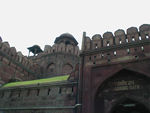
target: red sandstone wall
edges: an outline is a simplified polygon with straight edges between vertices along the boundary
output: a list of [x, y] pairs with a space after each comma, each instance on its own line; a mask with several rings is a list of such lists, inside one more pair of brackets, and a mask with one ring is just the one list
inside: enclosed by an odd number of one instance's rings
[[84, 34], [83, 39], [82, 51], [81, 58], [82, 63], [81, 70], [81, 74], [80, 78], [81, 88], [82, 112], [85, 113], [94, 113], [95, 107], [94, 105], [95, 97], [97, 90], [105, 80], [109, 79], [113, 75], [121, 70], [125, 69], [140, 73], [146, 76], [150, 77], [150, 69], [149, 71], [150, 65], [150, 25], [145, 24], [139, 27], [139, 31], [137, 28], [133, 27], [127, 29], [127, 34], [122, 30], [117, 30], [114, 34], [116, 35], [114, 35], [110, 32], [108, 32], [104, 33], [103, 38], [99, 35], [94, 35], [91, 39]]
[[[75, 84], [68, 82], [62, 83], [64, 82], [59, 82], [58, 84], [56, 83], [46, 84], [42, 84], [34, 86], [28, 86], [12, 88], [8, 88], [0, 89], [0, 107], [1, 109], [10, 108], [8, 109], [15, 108], [27, 108], [27, 110], [4, 110], [4, 113], [74, 113], [74, 109], [70, 107], [74, 107], [76, 103], [77, 93], [75, 89], [76, 89], [76, 84]], [[46, 109], [46, 107], [50, 107], [50, 109]], [[45, 107], [42, 109], [40, 109], [40, 107]], [[34, 109], [37, 108], [39, 109]]]
[[16, 47], [10, 47], [8, 42], [2, 42], [1, 40], [0, 45], [0, 75], [1, 81], [6, 82], [10, 81], [12, 79], [25, 80], [34, 79], [36, 78], [35, 74], [39, 74], [40, 69], [39, 69], [40, 67], [36, 64], [34, 63], [25, 56], [23, 56], [21, 52], [17, 52], [15, 48]]

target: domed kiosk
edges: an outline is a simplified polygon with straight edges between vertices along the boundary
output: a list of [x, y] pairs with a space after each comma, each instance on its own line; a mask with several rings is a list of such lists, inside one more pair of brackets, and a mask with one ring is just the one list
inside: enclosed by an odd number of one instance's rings
[[55, 39], [54, 43], [58, 44], [62, 43], [62, 42], [66, 44], [66, 45], [69, 44], [76, 46], [78, 45], [78, 43], [74, 37], [74, 36], [68, 33], [65, 33], [61, 35]]

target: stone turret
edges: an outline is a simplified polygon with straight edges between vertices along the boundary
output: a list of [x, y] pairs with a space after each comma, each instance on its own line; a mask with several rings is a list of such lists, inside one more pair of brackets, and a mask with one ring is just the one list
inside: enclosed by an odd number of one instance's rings
[[55, 39], [54, 43], [55, 44], [51, 46], [49, 45], [45, 45], [44, 52], [35, 57], [34, 61], [40, 65], [42, 69], [41, 78], [44, 77], [54, 76], [57, 75], [70, 74], [75, 68], [76, 64], [78, 64], [79, 60], [79, 50], [78, 43], [75, 38], [71, 34], [67, 33], [64, 33]]

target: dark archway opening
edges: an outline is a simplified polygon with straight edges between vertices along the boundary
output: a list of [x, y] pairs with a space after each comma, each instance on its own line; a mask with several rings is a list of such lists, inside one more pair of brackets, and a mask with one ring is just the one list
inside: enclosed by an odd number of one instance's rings
[[128, 99], [127, 99], [121, 103], [117, 104], [113, 109], [111, 113], [150, 113], [148, 109], [142, 104], [138, 102]]
[[[101, 85], [97, 91], [96, 95], [95, 96], [95, 101], [94, 106], [95, 108], [94, 113], [150, 113], [146, 107], [142, 104], [138, 102], [137, 102], [133, 100], [138, 100], [139, 97], [142, 100], [140, 101], [145, 101], [145, 103], [149, 104], [150, 102], [149, 103], [150, 95], [149, 97], [150, 89], [150, 79], [146, 76], [140, 73], [134, 72], [129, 70], [123, 69], [111, 77], [105, 80]], [[122, 97], [123, 101], [117, 101], [121, 99]], [[130, 99], [125, 99], [128, 97], [130, 97]], [[112, 105], [116, 104], [115, 105], [115, 106]]]

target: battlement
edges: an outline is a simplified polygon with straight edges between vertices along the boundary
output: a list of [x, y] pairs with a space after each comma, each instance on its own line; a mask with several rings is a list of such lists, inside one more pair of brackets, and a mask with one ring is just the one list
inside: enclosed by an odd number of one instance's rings
[[69, 44], [67, 45], [63, 43], [59, 43], [61, 44], [54, 44], [53, 46], [47, 45], [45, 45], [44, 52], [37, 54], [39, 55], [35, 57], [38, 58], [39, 58], [48, 54], [59, 53], [69, 54], [77, 56], [79, 56], [80, 52], [79, 48], [80, 47]]
[[52, 47], [47, 45], [45, 47], [44, 52], [49, 53], [53, 53], [57, 52], [68, 53], [78, 56], [79, 54], [79, 47], [78, 46], [74, 46], [70, 44], [66, 45], [63, 43], [59, 43], [61, 44], [54, 44]]
[[[71, 106], [74, 107], [74, 106], [76, 103], [76, 97], [77, 93], [76, 82], [62, 81], [61, 82], [45, 83], [42, 84], [42, 83], [34, 85], [30, 85], [17, 87], [1, 88], [0, 91], [0, 97], [1, 101], [0, 103], [0, 107], [4, 109], [8, 108], [9, 109], [14, 108], [18, 108], [19, 112], [14, 111], [13, 113], [24, 113], [24, 109], [19, 109], [22, 108], [26, 108], [26, 113], [30, 113], [35, 112], [35, 108], [37, 108], [39, 109], [36, 109], [36, 112], [42, 108], [43, 108], [41, 113], [45, 113], [52, 112], [59, 113], [63, 111], [63, 113], [73, 113], [73, 108], [70, 109], [65, 109]], [[48, 110], [47, 107], [50, 106], [50, 107]], [[38, 100], [39, 102], [36, 101]], [[12, 101], [13, 99], [14, 101]], [[15, 105], [14, 103], [15, 102]], [[64, 107], [61, 107], [62, 106]]]
[[40, 67], [36, 64], [34, 63], [20, 52], [17, 52], [15, 47], [10, 47], [10, 46], [8, 42], [5, 42], [1, 41], [0, 44], [0, 60], [3, 64], [7, 65], [12, 68], [24, 74], [24, 75], [28, 75], [32, 74], [30, 75], [37, 73], [39, 73]]
[[135, 27], [131, 27], [127, 29], [126, 34], [124, 30], [120, 29], [114, 32], [114, 34], [111, 32], [107, 32], [103, 34], [103, 37], [99, 34], [94, 35], [91, 40], [88, 36], [87, 37], [85, 32], [83, 33], [82, 50], [82, 55], [84, 54], [86, 57], [86, 61], [87, 65], [98, 64], [110, 63], [134, 60], [140, 59], [141, 58], [150, 57], [150, 53], [149, 55], [150, 49], [150, 25], [148, 24], [144, 24], [140, 26], [139, 29]]
[[94, 35], [91, 40], [87, 35], [86, 37], [86, 33], [83, 34], [82, 51], [94, 50], [95, 49], [106, 47], [111, 46], [109, 47], [114, 46], [124, 44], [135, 42], [137, 42], [145, 40], [149, 40], [150, 38], [150, 25], [148, 24], [144, 24], [140, 26], [139, 29], [135, 27], [131, 27], [127, 29], [126, 34], [124, 30], [120, 29], [114, 32], [114, 34], [111, 32], [107, 32], [103, 34], [103, 37], [99, 34]]

